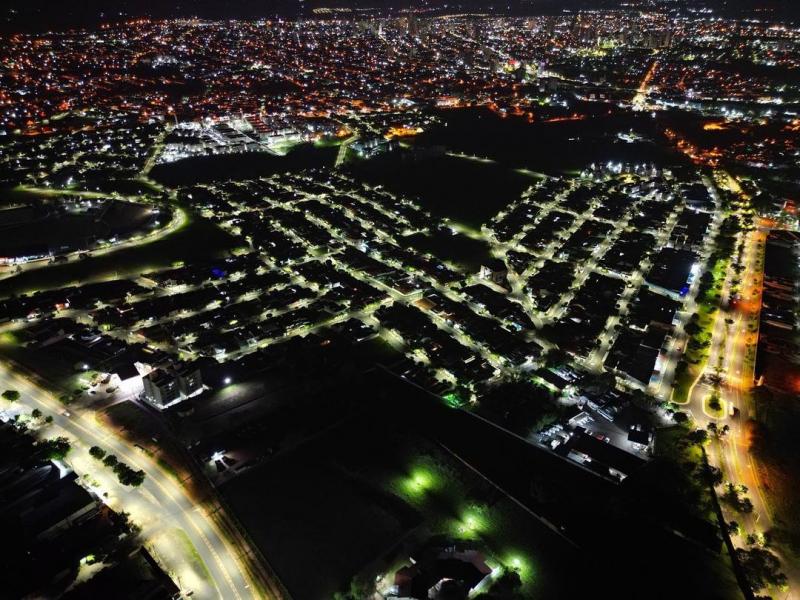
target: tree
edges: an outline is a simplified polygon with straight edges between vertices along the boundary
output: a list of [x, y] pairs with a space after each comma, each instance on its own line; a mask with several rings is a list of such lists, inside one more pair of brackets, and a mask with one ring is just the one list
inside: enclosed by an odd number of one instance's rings
[[98, 460], [102, 460], [106, 455], [106, 451], [98, 446], [92, 446], [89, 450], [90, 455], [94, 458]]
[[107, 455], [103, 460], [103, 464], [108, 467], [114, 467], [118, 464], [118, 460], [116, 456], [114, 455]]
[[735, 510], [741, 513], [748, 514], [752, 512], [754, 507], [750, 499], [743, 495], [747, 493], [747, 489], [746, 486], [736, 486], [729, 482], [726, 484], [724, 493], [720, 497], [720, 499], [730, 505]]
[[641, 390], [636, 389], [632, 393], [632, 398], [635, 404], [643, 409], [650, 410], [654, 409], [658, 406], [659, 402], [658, 398]]
[[2, 397], [9, 402], [14, 402], [20, 399], [20, 393], [16, 390], [8, 389], [2, 392]]
[[502, 573], [491, 588], [491, 593], [499, 598], [513, 597], [519, 590], [522, 586], [522, 581], [518, 571], [511, 569], [504, 569]]
[[541, 430], [559, 419], [562, 410], [557, 404], [549, 399], [547, 391], [527, 380], [511, 380], [489, 387], [481, 399], [479, 413], [501, 423], [504, 426], [517, 433], [526, 434], [531, 430]]
[[740, 524], [736, 521], [733, 520], [727, 523], [727, 530], [730, 536], [738, 536], [741, 532], [741, 528]]
[[687, 323], [684, 329], [687, 334], [691, 336], [698, 334], [701, 330], [700, 326], [694, 321], [690, 321], [692, 322]]
[[45, 422], [48, 424], [49, 424], [53, 422], [53, 417], [50, 415], [49, 415], [45, 418]]
[[710, 481], [712, 485], [717, 486], [721, 484], [723, 480], [722, 470], [709, 464], [707, 467], [707, 473]]
[[136, 537], [141, 531], [141, 527], [134, 523], [130, 518], [130, 513], [123, 511], [117, 513], [118, 523], [121, 529], [130, 535]]
[[31, 417], [35, 419], [39, 419], [42, 415], [42, 411], [37, 408], [31, 412]]
[[754, 507], [751, 500], [747, 497], [742, 497], [739, 502], [737, 509], [740, 513], [748, 514], [752, 513]]
[[696, 444], [701, 445], [705, 444], [708, 440], [709, 436], [707, 431], [703, 429], [697, 429], [689, 434], [689, 438], [692, 442]]
[[678, 411], [673, 414], [673, 419], [676, 423], [683, 424], [688, 422], [688, 416], [685, 412]]
[[[688, 363], [685, 358], [681, 358], [681, 359], [677, 364], [675, 370], [676, 377], [682, 375], [686, 371], [688, 367]], [[673, 381], [673, 385], [676, 383]]]
[[142, 470], [136, 471], [126, 464], [118, 461], [114, 466], [113, 469], [116, 474], [119, 481], [124, 485], [137, 487], [143, 483], [146, 474]]
[[334, 600], [361, 600], [372, 597], [375, 590], [375, 584], [367, 577], [356, 575], [350, 582], [348, 591], [343, 593], [341, 592], [334, 593]]
[[46, 457], [53, 460], [60, 460], [64, 459], [71, 449], [70, 441], [65, 437], [57, 437], [41, 441], [36, 445], [44, 451]]
[[780, 570], [780, 563], [777, 557], [768, 550], [757, 547], [746, 549], [736, 549], [736, 556], [752, 589], [758, 591], [771, 586], [782, 587], [786, 585], [788, 579]]
[[143, 483], [146, 476], [145, 472], [142, 470], [138, 470], [133, 473], [131, 480], [130, 485], [137, 487]]
[[556, 367], [568, 362], [569, 360], [569, 355], [561, 349], [554, 347], [549, 350], [545, 355], [544, 360], [546, 367]]

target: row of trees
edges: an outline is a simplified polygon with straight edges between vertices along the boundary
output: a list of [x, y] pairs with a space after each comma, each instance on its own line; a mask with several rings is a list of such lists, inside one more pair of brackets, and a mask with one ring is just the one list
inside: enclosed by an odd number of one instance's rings
[[98, 446], [92, 446], [89, 451], [91, 456], [113, 470], [117, 476], [118, 480], [124, 485], [136, 487], [142, 484], [145, 478], [145, 472], [142, 470], [135, 470], [128, 465], [120, 461], [115, 455], [106, 453], [106, 451]]
[[[118, 460], [116, 456], [106, 454], [105, 450], [97, 446], [92, 446], [89, 453], [96, 459], [102, 461], [105, 466], [112, 468], [122, 484], [136, 487], [143, 483], [146, 474], [141, 470], [135, 470], [128, 465]], [[58, 437], [39, 442], [37, 446], [44, 450], [46, 456], [51, 459], [61, 460], [65, 458], [71, 448], [69, 441], [66, 437]], [[13, 402], [19, 400], [21, 394], [15, 390], [7, 389], [0, 394], [6, 401]], [[30, 415], [35, 419], [41, 418], [42, 414], [40, 410], [35, 409]], [[53, 421], [50, 416], [48, 422]]]

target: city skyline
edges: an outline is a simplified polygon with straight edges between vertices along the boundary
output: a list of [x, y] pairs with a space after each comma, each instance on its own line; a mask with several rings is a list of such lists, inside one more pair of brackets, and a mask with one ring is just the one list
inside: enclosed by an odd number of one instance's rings
[[797, 396], [800, 391], [800, 26], [776, 6], [647, 0], [622, 4], [475, 4], [295, 4], [277, 18], [257, 2], [116, 8], [91, 4], [50, 17], [36, 3], [6, 12], [0, 43], [0, 446], [0, 519], [6, 531], [4, 597], [78, 597], [512, 600], [586, 597], [800, 598]]

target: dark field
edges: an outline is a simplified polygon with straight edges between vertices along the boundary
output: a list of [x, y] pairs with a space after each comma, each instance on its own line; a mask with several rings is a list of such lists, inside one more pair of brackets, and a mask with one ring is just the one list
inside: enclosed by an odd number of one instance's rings
[[[416, 142], [421, 145], [443, 145], [450, 150], [495, 159], [508, 168], [525, 168], [554, 175], [584, 168], [593, 162], [641, 162], [672, 163], [682, 158], [648, 140], [661, 141], [661, 129], [677, 117], [665, 113], [654, 118], [649, 113], [639, 114], [603, 113], [586, 120], [547, 123], [541, 122], [528, 123], [521, 118], [511, 117], [503, 118], [486, 109], [460, 109], [439, 112], [447, 126], [437, 128], [420, 136]], [[632, 131], [647, 139], [632, 144], [619, 140], [617, 134]]]
[[[486, 222], [535, 182], [537, 172], [557, 176], [582, 170], [594, 162], [616, 162], [668, 164], [684, 163], [684, 157], [654, 142], [663, 140], [663, 127], [671, 125], [677, 116], [667, 113], [652, 117], [650, 113], [631, 115], [604, 112], [586, 120], [530, 123], [518, 117], [504, 118], [484, 108], [438, 111], [444, 124], [422, 134], [412, 141], [417, 148], [443, 147], [448, 154], [415, 157], [413, 152], [400, 151], [368, 161], [352, 163], [350, 168], [355, 176], [373, 184], [382, 184], [392, 191], [418, 199], [422, 206], [438, 216], [475, 228]], [[625, 142], [617, 136], [632, 132], [640, 137], [636, 142]]]
[[396, 153], [379, 159], [355, 164], [352, 169], [355, 176], [373, 184], [380, 184], [398, 194], [406, 195], [418, 200], [423, 207], [435, 215], [474, 228], [478, 228], [515, 199], [536, 180], [530, 176], [521, 174], [496, 163], [484, 162], [446, 155], [416, 160], [405, 160]]
[[[222, 487], [222, 491], [255, 542], [295, 598], [328, 599], [357, 573], [370, 579], [376, 572], [387, 573], [432, 536], [474, 540], [498, 561], [511, 562], [516, 556], [524, 562], [526, 575], [525, 598], [548, 598], [564, 585], [565, 567], [574, 556], [568, 544], [513, 502], [431, 441], [403, 428], [397, 428], [381, 416], [362, 414], [297, 449], [245, 474]], [[475, 533], [459, 529], [465, 517], [480, 509], [480, 526]], [[412, 487], [417, 477], [424, 477], [424, 489]], [[315, 577], [308, 577], [308, 569], [314, 569]]]
[[243, 180], [269, 176], [278, 173], [312, 168], [333, 167], [339, 147], [319, 147], [308, 143], [294, 149], [285, 156], [279, 156], [267, 153], [250, 153], [188, 158], [171, 163], [158, 165], [151, 170], [150, 177], [158, 182], [170, 186], [191, 185], [197, 183], [205, 183], [228, 180]]
[[488, 247], [485, 243], [462, 234], [451, 235], [446, 232], [435, 232], [429, 235], [421, 234], [415, 234], [402, 239], [401, 242], [419, 250], [431, 254], [444, 261], [455, 263], [468, 271], [477, 271], [481, 265], [492, 258]]
[[294, 597], [311, 599], [332, 598], [335, 591], [345, 587], [350, 578], [376, 557], [381, 555], [395, 545], [406, 532], [417, 524], [417, 515], [396, 498], [345, 475], [338, 466], [316, 452], [299, 451], [240, 477], [225, 485], [222, 490], [253, 539]]
[[63, 264], [51, 265], [23, 272], [11, 278], [0, 281], [0, 297], [46, 289], [51, 289], [84, 283], [110, 277], [118, 278], [138, 275], [145, 272], [170, 266], [179, 261], [188, 262], [220, 256], [237, 247], [238, 243], [234, 238], [209, 221], [199, 216], [190, 215], [188, 223], [182, 228], [166, 237], [143, 245], [122, 249], [105, 254]]
[[[94, 237], [102, 238], [114, 235], [124, 237], [132, 235], [139, 229], [146, 231], [144, 227], [151, 217], [149, 206], [133, 203], [110, 201], [102, 218], [98, 218], [98, 210], [90, 213], [69, 212], [65, 214], [52, 214], [48, 217], [4, 228], [0, 237], [0, 255], [15, 255], [17, 249], [22, 249], [37, 245], [56, 247], [73, 244]], [[169, 214], [164, 214], [162, 218], [169, 220]]]

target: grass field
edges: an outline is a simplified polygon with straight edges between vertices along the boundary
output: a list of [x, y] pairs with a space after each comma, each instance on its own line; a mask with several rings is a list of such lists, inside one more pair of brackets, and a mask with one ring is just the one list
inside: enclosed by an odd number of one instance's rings
[[477, 229], [511, 202], [519, 197], [521, 193], [536, 181], [533, 177], [521, 173], [497, 163], [476, 161], [465, 158], [444, 155], [422, 160], [405, 160], [395, 154], [352, 165], [352, 173], [358, 178], [374, 184], [380, 184], [396, 193], [416, 198], [423, 208], [438, 216]]
[[[295, 598], [331, 598], [336, 591], [345, 587], [350, 578], [374, 558], [393, 546], [417, 524], [412, 511], [404, 510], [403, 505], [386, 495], [362, 485], [358, 481], [342, 477], [335, 465], [299, 453], [274, 462], [240, 477], [225, 485], [222, 490], [250, 535]], [[313, 570], [314, 576], [308, 577], [308, 569]]]
[[150, 172], [150, 178], [156, 182], [168, 186], [192, 185], [199, 183], [232, 180], [244, 180], [286, 172], [312, 168], [332, 167], [338, 150], [335, 146], [324, 146], [308, 143], [297, 145], [291, 145], [287, 155], [281, 156], [265, 152], [254, 152], [224, 155], [191, 157], [170, 163], [156, 165]]
[[[378, 574], [387, 575], [415, 549], [433, 538], [470, 541], [484, 550], [490, 565], [516, 569], [522, 577], [524, 598], [548, 597], [562, 586], [570, 550], [560, 538], [506, 496], [438, 446], [416, 435], [406, 434], [373, 422], [344, 424], [289, 455], [283, 456], [224, 485], [223, 492], [259, 547], [292, 593], [300, 598], [330, 598], [335, 591], [345, 589], [355, 575], [372, 582]], [[315, 557], [315, 578], [307, 578], [308, 557]]]
[[489, 246], [485, 243], [462, 234], [451, 235], [444, 233], [423, 234], [419, 233], [402, 239], [403, 243], [407, 244], [420, 251], [430, 253], [445, 262], [452, 263], [469, 272], [477, 272], [481, 265], [492, 259]]
[[208, 220], [196, 215], [190, 215], [185, 225], [168, 236], [143, 245], [122, 249], [102, 255], [68, 263], [52, 265], [23, 272], [0, 282], [0, 295], [6, 296], [87, 283], [112, 278], [133, 277], [145, 272], [168, 267], [177, 262], [191, 262], [195, 260], [208, 259], [224, 255], [237, 247], [237, 240]]
[[688, 441], [687, 436], [689, 429], [684, 426], [677, 425], [671, 427], [658, 430], [655, 445], [657, 457], [667, 460], [674, 465], [680, 465], [681, 470], [669, 473], [678, 479], [672, 487], [686, 500], [686, 505], [696, 511], [696, 515], [713, 523], [715, 516], [708, 487], [699, 475], [703, 459], [701, 447]]
[[[719, 259], [712, 268], [713, 283], [709, 290], [697, 300], [698, 325], [699, 331], [691, 336], [686, 348], [685, 357], [689, 364], [687, 369], [676, 376], [672, 400], [677, 403], [684, 404], [688, 401], [688, 394], [694, 382], [704, 370], [709, 354], [714, 325], [719, 309], [719, 303], [718, 296], [721, 289], [730, 263], [730, 259]], [[699, 347], [692, 347], [692, 340], [703, 345]]]
[[[171, 573], [173, 577], [177, 578], [177, 582], [188, 589], [213, 589], [212, 578], [207, 567], [186, 533], [180, 528], [170, 528], [156, 535], [164, 540], [157, 545], [161, 552], [158, 556], [172, 565], [179, 565], [177, 572]], [[155, 546], [151, 543], [151, 550], [155, 553]]]

